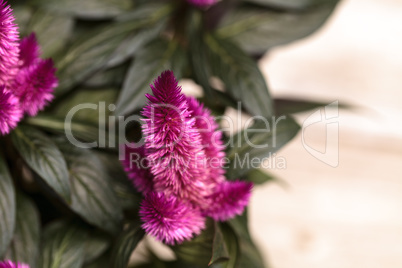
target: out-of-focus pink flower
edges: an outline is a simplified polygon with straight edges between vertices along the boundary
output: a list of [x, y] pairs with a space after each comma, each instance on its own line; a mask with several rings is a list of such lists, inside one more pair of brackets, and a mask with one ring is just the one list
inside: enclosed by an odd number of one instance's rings
[[201, 7], [204, 7], [213, 5], [218, 1], [216, 0], [188, 0], [186, 1], [195, 6]]
[[28, 37], [22, 39], [19, 45], [20, 50], [19, 59], [20, 64], [20, 68], [24, 68], [35, 64], [40, 58], [40, 47], [37, 41], [35, 33], [31, 33]]
[[8, 260], [9, 261], [6, 261], [0, 262], [0, 268], [30, 268], [30, 266], [26, 264], [16, 263], [13, 262]]
[[209, 205], [205, 211], [206, 215], [216, 220], [220, 221], [224, 221], [242, 213], [244, 209], [248, 204], [251, 194], [253, 184], [249, 182], [239, 181], [224, 181], [216, 187], [215, 191], [212, 195], [208, 197]]
[[146, 194], [153, 190], [153, 176], [150, 171], [150, 167], [149, 162], [145, 155], [145, 148], [146, 147], [142, 146], [138, 148], [133, 148], [130, 146], [125, 146], [124, 151], [125, 149], [125, 156], [122, 162], [124, 169], [126, 172], [128, 177], [131, 181], [136, 189], [141, 193]]
[[12, 13], [12, 10], [8, 4], [4, 0], [0, 0], [0, 84], [4, 85], [11, 79], [16, 75], [18, 64], [19, 44], [18, 46], [19, 37], [18, 28], [14, 21], [15, 19]]
[[140, 216], [143, 222], [144, 222], [142, 226], [147, 233], [155, 237], [159, 240], [167, 244], [172, 245], [176, 243], [180, 243], [191, 238], [193, 234], [200, 234], [201, 230], [205, 228], [205, 220], [201, 215], [200, 211], [192, 207], [187, 203], [181, 201], [173, 196], [166, 196], [162, 193], [152, 192], [145, 197], [141, 205], [140, 212]]
[[11, 92], [6, 89], [3, 84], [0, 88], [0, 134], [4, 135], [9, 133], [11, 129], [15, 128], [22, 117], [22, 112], [20, 108], [18, 100]]
[[48, 104], [54, 97], [53, 93], [54, 89], [58, 85], [58, 81], [55, 75], [56, 70], [51, 59], [38, 59], [36, 62], [24, 68], [20, 69], [12, 84], [12, 87], [16, 95], [19, 99], [22, 109], [31, 116], [34, 116]]

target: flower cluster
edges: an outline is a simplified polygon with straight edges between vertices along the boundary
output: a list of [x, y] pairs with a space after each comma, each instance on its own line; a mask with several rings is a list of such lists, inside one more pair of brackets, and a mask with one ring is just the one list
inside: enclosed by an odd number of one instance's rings
[[213, 5], [218, 1], [216, 0], [187, 0], [189, 3], [195, 6], [202, 7], [207, 7]]
[[18, 263], [14, 263], [10, 261], [3, 261], [5, 262], [0, 262], [0, 268], [30, 268], [29, 265]]
[[55, 73], [56, 70], [51, 59], [40, 59], [40, 48], [34, 33], [20, 41], [17, 26], [14, 22], [14, 17], [10, 7], [4, 0], [0, 0], [0, 134], [6, 134], [17, 125], [25, 113], [31, 116], [35, 116], [38, 112], [44, 108], [47, 103], [53, 99], [53, 91], [58, 83]]
[[[151, 87], [153, 95], [147, 95], [149, 102], [142, 112], [144, 118], [143, 133], [145, 137], [145, 143], [144, 147], [136, 148], [133, 143], [126, 147], [126, 155], [123, 165], [133, 184], [144, 196], [139, 213], [143, 222], [142, 226], [148, 234], [155, 236], [158, 240], [171, 245], [190, 239], [195, 234], [199, 234], [205, 227], [206, 217], [211, 217], [216, 220], [224, 221], [242, 213], [249, 200], [252, 187], [251, 183], [240, 181], [227, 181], [224, 175], [223, 160], [225, 156], [221, 133], [209, 110], [205, 108], [195, 98], [187, 97], [182, 93], [177, 81], [171, 71], [165, 71], [156, 79]], [[132, 155], [140, 156], [133, 159]]]

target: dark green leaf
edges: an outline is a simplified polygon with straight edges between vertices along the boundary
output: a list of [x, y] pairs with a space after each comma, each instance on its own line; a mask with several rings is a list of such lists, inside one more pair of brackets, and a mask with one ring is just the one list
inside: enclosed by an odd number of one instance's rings
[[[275, 110], [275, 114], [279, 116], [280, 115], [291, 114], [308, 111], [314, 109], [318, 109], [318, 108], [326, 106], [330, 104], [329, 102], [321, 102], [302, 99], [296, 98], [275, 98], [274, 100]], [[341, 104], [337, 107], [342, 108], [350, 108], [350, 106], [346, 104]]]
[[30, 0], [29, 3], [40, 6], [49, 10], [50, 11], [64, 14], [73, 15], [78, 17], [96, 19], [101, 19], [113, 17], [122, 13], [130, 9], [132, 5], [132, 1], [128, 0], [84, 0], [86, 1], [78, 0]]
[[85, 246], [84, 263], [89, 263], [93, 261], [103, 254], [108, 248], [110, 245], [110, 240], [111, 240], [110, 236], [105, 234], [105, 233], [95, 230], [93, 230], [88, 236]]
[[[116, 67], [111, 68], [106, 70], [101, 70], [96, 73], [83, 83], [82, 87], [85, 88], [105, 88], [114, 87], [120, 89], [124, 81], [125, 75], [128, 69], [129, 65], [129, 63], [125, 63], [127, 64], [122, 64]], [[81, 88], [78, 92], [82, 92]]]
[[40, 222], [39, 213], [34, 203], [27, 197], [21, 193], [17, 193], [17, 217], [15, 233], [6, 255], [5, 259], [13, 260], [15, 262], [21, 262], [30, 265], [30, 268], [35, 268], [39, 256], [40, 234]]
[[134, 223], [129, 226], [126, 230], [122, 232], [117, 241], [114, 247], [112, 255], [110, 267], [117, 268], [126, 268], [128, 264], [131, 255], [140, 241], [141, 241], [145, 234], [144, 230], [141, 227], [139, 221], [138, 223]]
[[60, 80], [60, 84], [56, 91], [56, 95], [64, 94], [95, 72], [104, 68], [113, 55], [116, 50], [124, 39], [128, 36], [144, 27], [150, 27], [165, 16], [170, 10], [170, 6], [164, 6], [159, 9], [155, 10], [148, 16], [144, 17], [144, 13], [137, 14], [128, 21], [121, 21], [109, 24], [81, 37], [77, 40], [57, 63], [58, 72], [58, 76]]
[[261, 169], [253, 169], [247, 173], [246, 177], [248, 181], [252, 182], [257, 185], [272, 181], [276, 181], [277, 179], [271, 175]]
[[236, 263], [236, 267], [244, 267], [263, 268], [265, 267], [263, 258], [257, 248], [254, 244], [251, 237], [249, 231], [248, 226], [247, 209], [243, 214], [227, 222], [232, 229], [234, 233], [237, 238], [239, 248], [238, 257]]
[[293, 118], [284, 116], [277, 119], [274, 116], [271, 121], [263, 120], [259, 120], [249, 128], [244, 130], [233, 136], [230, 140], [231, 143], [228, 147], [229, 149], [227, 153], [230, 163], [227, 173], [227, 176], [232, 179], [238, 178], [246, 173], [251, 169], [258, 168], [263, 162], [265, 160], [291, 140], [299, 131], [300, 127]]
[[196, 265], [198, 267], [206, 267], [211, 264], [220, 262], [228, 259], [228, 252], [223, 240], [222, 234], [216, 222], [211, 219], [207, 219], [207, 226], [205, 230], [198, 236], [197, 236], [190, 241], [186, 241], [179, 245], [172, 247], [179, 261], [187, 263], [192, 267]]
[[259, 54], [265, 53], [269, 49], [275, 46], [282, 45], [309, 35], [318, 29], [326, 20], [332, 12], [338, 1], [336, 0], [330, 0], [303, 11], [297, 12], [280, 12], [254, 7], [241, 6], [228, 14], [223, 21], [218, 31], [218, 35], [225, 39], [229, 39], [237, 43], [245, 50], [250, 53]]
[[68, 172], [66, 162], [60, 151], [53, 141], [40, 131], [32, 127], [24, 126], [20, 126], [12, 132], [12, 140], [14, 145], [22, 157], [28, 165], [31, 168], [57, 193], [65, 200], [69, 203], [71, 199], [70, 196], [70, 183], [68, 177]]
[[3, 154], [0, 151], [0, 257], [5, 253], [10, 242], [12, 238], [15, 227], [16, 215], [16, 209], [15, 192], [13, 182], [8, 170], [7, 164]]
[[327, 3], [332, 0], [245, 0], [243, 1], [253, 3], [269, 7], [273, 7], [278, 9], [299, 10], [304, 10], [318, 4]]
[[58, 221], [60, 222], [55, 222], [46, 227], [43, 234], [42, 250], [40, 255], [40, 259], [38, 267], [43, 268], [79, 268], [83, 265], [85, 250], [85, 244], [87, 233], [77, 223], [66, 222]]
[[99, 159], [94, 153], [87, 149], [83, 149], [76, 147], [63, 139], [57, 139], [56, 141], [64, 155], [67, 162], [72, 188], [72, 201], [71, 208], [79, 215], [88, 222], [104, 230], [111, 232], [115, 232], [121, 227], [122, 214], [122, 210], [117, 198], [112, 188], [108, 175]]
[[33, 14], [33, 15], [30, 21], [28, 29], [28, 33], [35, 32], [39, 43], [41, 47], [42, 55], [43, 59], [44, 58], [50, 57], [60, 51], [65, 45], [72, 31], [73, 27], [73, 20], [71, 17], [40, 9]]
[[136, 109], [142, 108], [146, 101], [145, 93], [150, 93], [150, 89], [149, 84], [159, 76], [161, 72], [167, 69], [174, 71], [176, 78], [180, 78], [186, 62], [186, 55], [176, 42], [170, 42], [170, 43], [160, 40], [156, 40], [146, 46], [141, 50], [130, 68], [123, 85], [123, 88], [117, 102], [116, 114], [126, 114]]
[[70, 133], [73, 138], [80, 141], [87, 142], [89, 147], [95, 146], [96, 148], [97, 144], [90, 145], [90, 144], [99, 140], [99, 131], [103, 137], [108, 137], [108, 133], [103, 129], [99, 129], [98, 126], [83, 121], [75, 120], [70, 123], [66, 123], [65, 117], [52, 116], [46, 115], [37, 115], [39, 116], [28, 118], [26, 121], [28, 124], [39, 127], [48, 131], [59, 134], [65, 134]]
[[235, 100], [240, 101], [245, 110], [254, 115], [260, 115], [267, 117], [272, 116], [272, 103], [266, 83], [255, 61], [248, 56], [239, 48], [231, 42], [212, 35], [206, 34], [204, 37], [205, 44], [208, 51], [208, 65], [212, 71], [212, 75], [216, 76], [222, 80], [225, 85], [226, 90]]

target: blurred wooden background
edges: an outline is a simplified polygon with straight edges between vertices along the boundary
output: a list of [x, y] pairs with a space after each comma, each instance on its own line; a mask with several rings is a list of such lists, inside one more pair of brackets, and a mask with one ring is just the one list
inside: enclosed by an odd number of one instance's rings
[[[273, 268], [380, 268], [402, 268], [402, 28], [402, 0], [344, 0], [338, 7], [335, 13], [323, 28], [313, 36], [290, 45], [277, 48], [264, 58], [261, 64], [274, 96], [297, 96], [330, 101], [345, 101], [361, 108], [339, 112], [339, 165], [335, 168], [322, 163], [307, 152], [303, 146], [300, 135], [279, 152], [278, 156], [286, 158], [287, 168], [269, 170], [289, 183], [288, 189], [272, 183], [255, 188], [250, 211], [252, 233], [266, 258]], [[318, 124], [306, 129], [305, 138], [308, 145], [319, 150], [325, 150], [325, 127]], [[301, 123], [313, 112], [300, 115], [298, 119]]]

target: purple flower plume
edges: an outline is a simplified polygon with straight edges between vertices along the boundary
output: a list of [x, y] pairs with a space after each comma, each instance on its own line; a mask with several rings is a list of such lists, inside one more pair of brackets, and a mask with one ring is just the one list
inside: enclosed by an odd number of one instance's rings
[[188, 0], [186, 1], [195, 6], [201, 7], [205, 7], [213, 5], [218, 1], [216, 0]]
[[215, 192], [208, 198], [210, 207], [204, 212], [210, 217], [216, 220], [221, 221], [225, 221], [233, 217], [242, 213], [244, 209], [247, 205], [249, 201], [253, 184], [249, 182], [239, 181], [225, 181], [216, 187]]
[[168, 194], [172, 194], [184, 199], [190, 199], [196, 202], [202, 202], [202, 196], [204, 190], [205, 171], [203, 168], [203, 163], [205, 156], [201, 146], [201, 137], [194, 127], [194, 119], [191, 117], [185, 95], [183, 95], [176, 79], [171, 71], [165, 71], [154, 82], [151, 86], [153, 95], [146, 95], [149, 100], [148, 105], [144, 108], [142, 115], [147, 119], [144, 119], [143, 133], [145, 134], [145, 145], [147, 152], [147, 156], [152, 165], [151, 171], [154, 176], [154, 186], [156, 191], [162, 191]]
[[4, 0], [0, 0], [0, 85], [5, 85], [7, 81], [13, 78], [17, 72], [18, 62], [19, 47], [18, 43], [19, 39], [18, 27], [14, 22], [15, 19], [13, 15], [10, 7]]
[[239, 181], [226, 181], [224, 174], [225, 155], [221, 132], [210, 111], [195, 99], [183, 95], [176, 79], [171, 71], [165, 71], [156, 79], [151, 87], [153, 95], [146, 95], [149, 101], [142, 113], [144, 117], [143, 133], [145, 137], [145, 147], [134, 149], [126, 147], [126, 157], [122, 163], [126, 172], [136, 188], [144, 194], [144, 199], [140, 208], [140, 217], [143, 223], [143, 227], [148, 234], [155, 236], [158, 240], [171, 245], [190, 239], [195, 234], [199, 234], [205, 227], [205, 217], [211, 217], [216, 220], [224, 221], [242, 213], [249, 201], [252, 187], [251, 183]]
[[140, 213], [141, 220], [144, 222], [142, 226], [146, 232], [163, 242], [170, 245], [177, 243], [181, 243], [185, 240], [189, 240], [193, 234], [200, 234], [201, 230], [205, 228], [205, 220], [201, 215], [200, 211], [179, 200], [173, 196], [166, 196], [162, 193], [152, 192], [145, 197], [141, 204]]
[[22, 112], [20, 108], [18, 100], [11, 92], [6, 89], [4, 85], [0, 87], [0, 133], [3, 135], [8, 134], [10, 130], [16, 127], [17, 123], [21, 120], [22, 116]]
[[0, 262], [0, 268], [30, 268], [30, 266], [26, 264], [16, 263], [13, 262], [8, 260], [9, 261], [6, 261]]
[[58, 85], [58, 81], [55, 75], [55, 70], [52, 59], [39, 59], [34, 63], [24, 68], [20, 69], [12, 85], [15, 91], [15, 95], [18, 97], [22, 107], [30, 116], [34, 116], [48, 104], [54, 97], [53, 93], [54, 89]]
[[20, 64], [20, 68], [24, 68], [32, 65], [36, 63], [40, 58], [40, 47], [37, 41], [35, 33], [31, 33], [28, 37], [22, 39], [19, 45], [20, 51], [19, 58]]
[[137, 148], [131, 148], [130, 146], [126, 146], [124, 150], [126, 154], [122, 164], [129, 178], [133, 184], [136, 189], [141, 193], [146, 194], [151, 191], [152, 191], [153, 187], [153, 176], [150, 172], [149, 166], [149, 162], [145, 155], [145, 150], [144, 146]]

